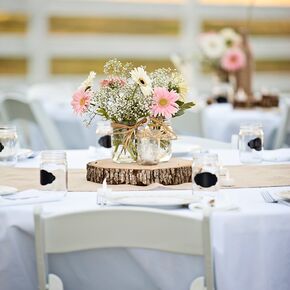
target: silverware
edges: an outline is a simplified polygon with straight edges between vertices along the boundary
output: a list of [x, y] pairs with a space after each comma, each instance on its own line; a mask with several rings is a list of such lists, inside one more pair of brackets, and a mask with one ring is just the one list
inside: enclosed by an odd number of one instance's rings
[[278, 203], [288, 206], [290, 206], [290, 203], [282, 199], [277, 199], [272, 196], [268, 191], [264, 190], [260, 192], [262, 193], [261, 194], [263, 198], [266, 201], [264, 202], [271, 203]]

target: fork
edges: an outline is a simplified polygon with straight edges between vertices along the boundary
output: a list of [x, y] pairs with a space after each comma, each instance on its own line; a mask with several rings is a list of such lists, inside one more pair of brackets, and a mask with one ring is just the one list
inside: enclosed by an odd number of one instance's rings
[[266, 201], [264, 202], [271, 203], [280, 203], [287, 206], [290, 206], [290, 203], [281, 199], [275, 199], [268, 191], [264, 190], [260, 192], [262, 193], [261, 194], [263, 198]]

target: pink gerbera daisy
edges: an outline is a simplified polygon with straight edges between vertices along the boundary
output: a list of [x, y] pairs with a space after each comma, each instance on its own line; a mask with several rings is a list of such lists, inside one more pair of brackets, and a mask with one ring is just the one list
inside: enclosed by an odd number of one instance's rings
[[245, 66], [246, 62], [246, 57], [244, 53], [241, 49], [237, 48], [231, 48], [233, 49], [229, 49], [223, 56], [221, 60], [221, 67], [225, 70], [230, 72], [234, 72], [239, 70]]
[[160, 88], [158, 87], [154, 89], [153, 100], [153, 106], [152, 108], [153, 116], [157, 117], [158, 115], [167, 118], [167, 119], [171, 117], [177, 112], [179, 107], [177, 103], [175, 102], [179, 99], [179, 95], [174, 91], [169, 91], [165, 88]]
[[81, 88], [74, 93], [73, 98], [71, 102], [71, 104], [75, 113], [80, 114], [80, 115], [86, 111], [90, 103], [91, 95], [92, 95], [91, 91], [85, 91], [85, 89]]

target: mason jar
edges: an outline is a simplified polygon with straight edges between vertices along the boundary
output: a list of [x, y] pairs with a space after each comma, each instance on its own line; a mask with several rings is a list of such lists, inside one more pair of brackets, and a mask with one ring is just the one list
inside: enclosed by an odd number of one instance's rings
[[43, 191], [51, 191], [58, 192], [65, 195], [68, 189], [68, 180], [67, 163], [66, 152], [62, 151], [50, 151], [41, 151], [40, 174], [40, 183]]
[[168, 128], [169, 132], [164, 132], [163, 136], [160, 137], [160, 162], [168, 162], [172, 157], [172, 140], [176, 139], [176, 135], [174, 133], [171, 122], [170, 120], [165, 120], [164, 123], [164, 125]]
[[159, 163], [160, 153], [160, 135], [158, 130], [156, 130], [152, 129], [147, 126], [140, 126], [137, 133], [137, 150], [138, 154], [137, 159], [137, 163], [141, 165], [155, 165]]
[[12, 166], [16, 164], [17, 160], [17, 147], [18, 141], [16, 127], [12, 125], [2, 124], [0, 124], [0, 166]]
[[96, 147], [99, 148], [111, 148], [112, 146], [111, 137], [112, 133], [112, 129], [111, 124], [109, 121], [105, 121], [101, 120], [97, 122], [96, 132], [97, 138]]
[[263, 159], [264, 136], [263, 130], [261, 124], [244, 124], [240, 126], [239, 137], [238, 147], [239, 149], [239, 157], [241, 162], [244, 163], [261, 163]]
[[192, 179], [193, 191], [194, 193], [198, 192], [202, 194], [209, 195], [214, 195], [219, 189], [219, 163], [217, 154], [207, 153], [196, 153], [193, 155], [192, 174]]

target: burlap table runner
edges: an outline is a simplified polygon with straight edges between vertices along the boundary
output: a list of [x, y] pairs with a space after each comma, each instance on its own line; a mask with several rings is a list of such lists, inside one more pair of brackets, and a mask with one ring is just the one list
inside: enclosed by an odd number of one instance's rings
[[[227, 166], [230, 172], [230, 176], [235, 180], [235, 184], [232, 188], [263, 187], [290, 186], [290, 165], [286, 164], [281, 165], [264, 165], [266, 166], [258, 165], [251, 165]], [[0, 184], [3, 185], [16, 187], [19, 190], [24, 190], [33, 188], [40, 189], [39, 178], [39, 169], [33, 168], [0, 168]], [[85, 192], [96, 191], [101, 185], [86, 180], [86, 170], [80, 169], [69, 170], [68, 180], [69, 191]], [[113, 191], [147, 190], [152, 190], [161, 188], [172, 189], [191, 189], [191, 183], [185, 183], [184, 184], [168, 186], [164, 186], [160, 184], [152, 184], [148, 186], [118, 185], [110, 185]]]
[[[233, 188], [267, 187], [290, 186], [290, 165], [261, 165], [257, 166], [251, 165], [228, 166], [231, 178], [235, 179], [235, 184]], [[15, 187], [19, 190], [24, 190], [33, 188], [38, 189], [40, 188], [39, 179], [39, 169], [23, 168], [0, 168], [0, 184], [3, 185]], [[81, 170], [69, 170], [69, 174], [68, 178], [69, 182], [69, 191], [85, 192], [95, 191], [102, 185], [86, 181], [86, 170], [79, 169]], [[147, 190], [151, 190], [164, 188], [169, 189], [191, 189], [191, 184], [189, 183], [172, 186], [164, 186], [160, 184], [152, 184], [149, 186], [115, 185], [109, 186], [114, 190], [122, 191]]]

